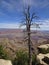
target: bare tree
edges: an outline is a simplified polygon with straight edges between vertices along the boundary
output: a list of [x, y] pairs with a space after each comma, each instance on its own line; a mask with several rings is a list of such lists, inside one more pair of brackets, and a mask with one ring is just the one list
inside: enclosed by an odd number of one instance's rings
[[[28, 6], [26, 10], [25, 12], [24, 10], [24, 15], [25, 19], [21, 26], [25, 25], [26, 27], [26, 31], [27, 37], [25, 38], [25, 42], [27, 39], [28, 45], [29, 56], [29, 60], [28, 65], [32, 65], [32, 57], [31, 44], [32, 44], [31, 37], [31, 26], [34, 25], [37, 27], [39, 27], [39, 25], [34, 23], [33, 24], [33, 19], [38, 17], [34, 14], [36, 13], [32, 13], [32, 16], [30, 12], [30, 7]], [[32, 48], [33, 50], [35, 49], [33, 48]]]

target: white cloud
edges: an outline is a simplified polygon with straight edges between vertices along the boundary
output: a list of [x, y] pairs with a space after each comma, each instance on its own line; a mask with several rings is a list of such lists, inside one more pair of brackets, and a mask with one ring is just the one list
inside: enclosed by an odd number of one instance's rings
[[6, 9], [8, 11], [13, 11], [14, 9], [13, 5], [12, 4], [7, 2], [3, 0], [2, 3], [1, 7]]
[[[41, 27], [37, 29], [40, 30], [49, 30], [49, 19], [47, 20], [40, 20], [40, 22], [35, 22], [38, 24], [42, 24], [39, 26]], [[18, 23], [0, 23], [0, 28], [11, 28], [16, 29], [14, 28], [19, 28], [20, 24]], [[25, 28], [23, 25], [22, 29]], [[37, 28], [32, 28], [33, 30]]]
[[16, 29], [14, 28], [19, 28], [19, 24], [17, 23], [0, 23], [0, 28], [11, 28]]
[[21, 1], [19, 0], [21, 3], [22, 4], [26, 6], [29, 5], [33, 7], [38, 7], [36, 8], [40, 7], [39, 8], [49, 7], [49, 0], [23, 0]]
[[40, 27], [39, 31], [40, 30], [49, 30], [49, 19], [45, 20], [39, 20], [41, 21], [36, 23], [41, 24]]
[[14, 10], [18, 11], [22, 11], [23, 7], [23, 6], [27, 6], [29, 4], [31, 6], [39, 8], [38, 7], [40, 8], [49, 7], [49, 0], [42, 0], [44, 1], [38, 0], [9, 0], [9, 2], [5, 1], [6, 0], [1, 0], [0, 3], [3, 8], [6, 8], [7, 11], [16, 11]]
[[[4, 0], [0, 0], [0, 7], [4, 8], [5, 9], [10, 12], [17, 11], [22, 11], [23, 10], [23, 6], [27, 6], [29, 4], [31, 6], [39, 8], [49, 7], [49, 0], [42, 0], [44, 1], [40, 0], [7, 0], [10, 2], [8, 2]], [[43, 30], [49, 30], [49, 20], [39, 20], [42, 22], [37, 22], [42, 24], [44, 25], [40, 25], [42, 31]], [[17, 25], [14, 23], [15, 24], [11, 23], [0, 23], [0, 28], [14, 28], [18, 27], [19, 24]], [[0, 11], [1, 16], [2, 15], [6, 15], [4, 13]]]

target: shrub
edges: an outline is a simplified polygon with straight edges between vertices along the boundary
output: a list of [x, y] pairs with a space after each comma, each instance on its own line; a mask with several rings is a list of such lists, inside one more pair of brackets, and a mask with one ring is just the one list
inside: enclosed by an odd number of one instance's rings
[[38, 59], [37, 61], [37, 57], [34, 53], [32, 56], [32, 65], [40, 65]]
[[13, 64], [16, 65], [28, 65], [28, 56], [27, 52], [22, 51], [18, 51], [16, 54], [16, 58], [14, 60]]
[[42, 48], [41, 51], [41, 53], [46, 54], [47, 52], [45, 48]]
[[[24, 51], [21, 50], [16, 53], [16, 57], [13, 62], [13, 65], [28, 65], [28, 59], [29, 61], [28, 53]], [[32, 65], [37, 65], [38, 63], [37, 58], [36, 60], [36, 55], [34, 53], [32, 56]]]
[[32, 65], [35, 65], [37, 61], [36, 60], [36, 55], [34, 53], [32, 56]]
[[49, 47], [47, 50], [47, 53], [49, 53]]
[[2, 45], [0, 45], [0, 58], [4, 59], [8, 59], [8, 57], [6, 53], [5, 54], [5, 50], [4, 50]]
[[49, 53], [49, 48], [45, 49], [46, 48], [40, 48], [38, 49], [39, 53], [43, 53], [44, 54]]

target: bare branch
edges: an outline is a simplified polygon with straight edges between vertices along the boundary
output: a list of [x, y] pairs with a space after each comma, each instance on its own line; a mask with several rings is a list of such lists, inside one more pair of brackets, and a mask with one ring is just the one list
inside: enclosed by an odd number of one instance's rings
[[23, 27], [21, 26], [26, 26], [26, 23], [21, 23], [23, 24], [20, 24], [19, 28]]
[[31, 19], [31, 23], [33, 19], [36, 18], [36, 19], [40, 17], [36, 16], [35, 12], [34, 14], [33, 12]]
[[23, 39], [25, 40], [21, 40], [24, 42], [28, 41], [28, 39]]
[[37, 28], [40, 28], [40, 25], [43, 25], [40, 23], [41, 24], [35, 23], [31, 23], [31, 26], [33, 26]]
[[40, 26], [40, 24], [35, 23], [31, 23], [31, 27], [32, 26], [35, 28], [40, 28], [39, 24]]

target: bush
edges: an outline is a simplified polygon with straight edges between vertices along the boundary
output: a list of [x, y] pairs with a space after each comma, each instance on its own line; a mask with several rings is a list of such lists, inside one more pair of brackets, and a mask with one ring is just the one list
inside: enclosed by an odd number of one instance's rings
[[[29, 61], [28, 53], [24, 51], [20, 51], [22, 50], [18, 51], [16, 54], [16, 57], [13, 62], [13, 65], [28, 65], [28, 59]], [[32, 56], [32, 65], [37, 65], [38, 63], [37, 58], [36, 60], [36, 55], [34, 53]]]
[[32, 56], [32, 65], [40, 65], [38, 59], [37, 61], [37, 57], [34, 53]]
[[39, 53], [43, 53], [44, 54], [49, 53], [49, 48], [45, 49], [46, 48], [40, 48], [38, 49]]
[[28, 56], [27, 52], [22, 51], [18, 51], [16, 54], [16, 58], [14, 60], [13, 64], [16, 65], [28, 65]]
[[41, 51], [41, 53], [46, 54], [47, 52], [48, 51], [44, 48], [42, 48]]
[[36, 63], [36, 57], [34, 53], [32, 56], [32, 65], [35, 65]]
[[49, 47], [47, 50], [47, 53], [49, 53]]
[[4, 50], [2, 45], [0, 45], [0, 58], [3, 59], [8, 59], [8, 57], [6, 53], [5, 54], [5, 50]]

